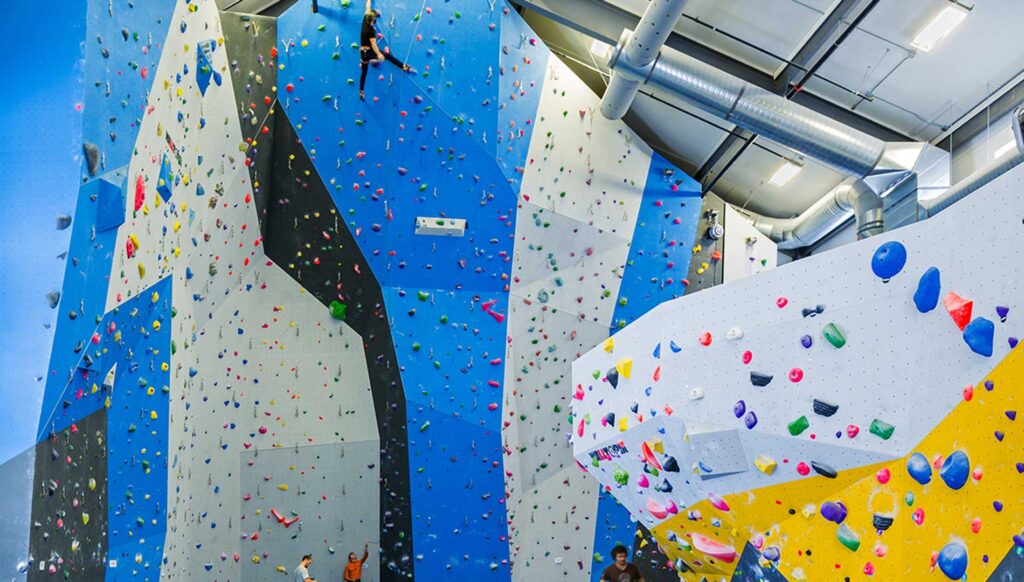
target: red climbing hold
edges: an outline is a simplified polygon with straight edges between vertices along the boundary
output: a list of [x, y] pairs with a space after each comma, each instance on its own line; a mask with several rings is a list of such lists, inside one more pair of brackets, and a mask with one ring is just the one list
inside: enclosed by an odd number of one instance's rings
[[968, 300], [960, 296], [954, 292], [949, 292], [944, 298], [943, 303], [952, 318], [954, 322], [961, 331], [970, 323], [973, 309], [973, 301]]

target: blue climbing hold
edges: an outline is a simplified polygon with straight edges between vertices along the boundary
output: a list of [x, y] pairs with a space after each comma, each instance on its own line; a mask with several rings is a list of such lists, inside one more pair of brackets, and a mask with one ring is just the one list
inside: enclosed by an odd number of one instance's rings
[[955, 451], [946, 458], [940, 470], [940, 476], [947, 486], [954, 490], [959, 490], [966, 484], [970, 471], [970, 462], [967, 454], [960, 450]]
[[938, 303], [941, 289], [940, 272], [937, 267], [930, 267], [920, 278], [917, 289], [913, 296], [914, 303], [920, 313], [926, 313], [934, 309]]
[[906, 467], [908, 472], [913, 479], [922, 485], [928, 484], [931, 480], [932, 474], [932, 469], [926, 457], [918, 452], [916, 452], [908, 459]]
[[940, 550], [937, 562], [941, 571], [951, 580], [961, 580], [966, 572], [968, 561], [967, 550], [963, 544], [959, 542], [950, 542]]
[[809, 349], [813, 344], [813, 338], [809, 335], [805, 335], [800, 338], [801, 345], [805, 348]]
[[734, 406], [734, 413], [736, 418], [742, 418], [746, 412], [746, 406], [744, 400], [738, 400]]
[[894, 241], [890, 241], [880, 246], [873, 255], [871, 263], [871, 268], [875, 275], [886, 281], [890, 279], [901, 271], [905, 265], [907, 257], [906, 248], [900, 242]]
[[820, 513], [823, 518], [831, 522], [841, 525], [847, 516], [848, 510], [842, 502], [827, 501], [820, 506]]
[[979, 317], [970, 322], [964, 329], [963, 334], [964, 341], [968, 344], [972, 351], [986, 357], [992, 356], [993, 352], [993, 344], [995, 327], [993, 322], [983, 317]]

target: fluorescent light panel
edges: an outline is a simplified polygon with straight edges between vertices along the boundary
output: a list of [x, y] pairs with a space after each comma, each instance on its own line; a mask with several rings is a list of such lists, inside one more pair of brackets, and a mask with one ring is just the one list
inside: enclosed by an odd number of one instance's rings
[[996, 150], [994, 155], [994, 159], [1000, 159], [1005, 155], [1013, 150], [1017, 150], [1017, 145], [1015, 139], [1011, 139], [1010, 141], [1001, 146]]
[[781, 187], [785, 185], [802, 170], [802, 166], [793, 162], [786, 160], [776, 171], [770, 179], [770, 183], [778, 187]]
[[911, 43], [913, 47], [925, 52], [930, 51], [959, 25], [967, 16], [969, 10], [958, 4], [949, 4], [926, 26], [921, 30]]

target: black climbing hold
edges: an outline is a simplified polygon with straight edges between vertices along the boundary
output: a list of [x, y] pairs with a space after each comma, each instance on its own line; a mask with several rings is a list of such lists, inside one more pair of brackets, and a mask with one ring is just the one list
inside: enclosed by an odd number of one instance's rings
[[608, 381], [612, 386], [613, 388], [617, 388], [619, 378], [619, 374], [617, 370], [613, 367], [606, 373], [606, 377]]
[[812, 461], [811, 464], [813, 470], [820, 475], [832, 479], [836, 478], [838, 474], [836, 470], [832, 467], [826, 464], [815, 461]]
[[758, 372], [751, 372], [750, 375], [751, 383], [755, 386], [763, 387], [768, 385], [772, 380], [774, 376]]
[[832, 417], [838, 410], [840, 406], [833, 404], [817, 399], [813, 399], [813, 409], [816, 414], [827, 417]]
[[671, 456], [667, 456], [662, 463], [662, 468], [667, 472], [679, 472], [680, 469], [677, 460]]
[[881, 531], [886, 531], [894, 523], [894, 518], [887, 516], [879, 514], [873, 514], [873, 524], [876, 530]]

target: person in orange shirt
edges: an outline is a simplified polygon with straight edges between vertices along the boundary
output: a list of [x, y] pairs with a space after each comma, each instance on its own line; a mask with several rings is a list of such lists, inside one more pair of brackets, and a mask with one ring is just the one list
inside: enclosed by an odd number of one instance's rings
[[357, 559], [357, 554], [351, 551], [348, 556], [348, 562], [345, 567], [343, 577], [346, 582], [361, 582], [361, 579], [363, 566], [368, 557], [368, 544], [364, 544], [364, 553], [361, 559]]

